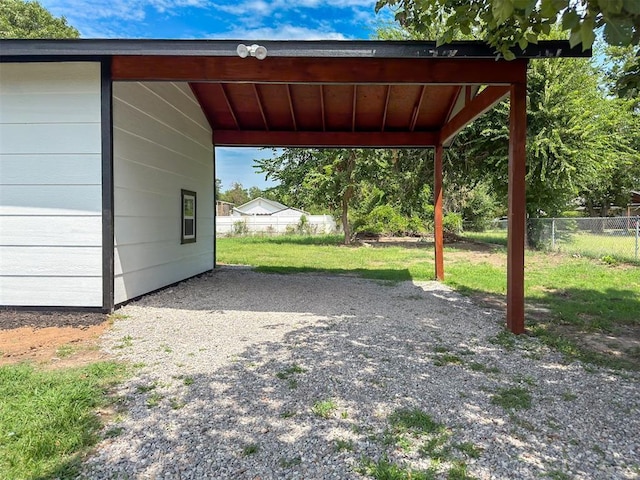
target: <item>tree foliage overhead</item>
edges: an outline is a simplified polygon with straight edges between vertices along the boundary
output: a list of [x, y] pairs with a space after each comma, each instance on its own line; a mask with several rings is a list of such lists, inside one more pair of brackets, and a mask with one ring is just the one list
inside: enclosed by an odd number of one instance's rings
[[402, 26], [422, 36], [432, 31], [432, 24], [445, 25], [444, 31], [438, 38], [439, 43], [449, 43], [460, 33], [485, 40], [507, 59], [514, 58], [513, 48], [518, 47], [524, 49], [530, 43], [537, 43], [538, 39], [549, 34], [556, 23], [560, 20], [560, 28], [568, 34], [571, 46], [582, 45], [583, 50], [590, 49], [595, 39], [595, 31], [602, 28], [605, 41], [611, 45], [623, 46], [640, 43], [640, 1], [636, 0], [426, 0], [377, 0], [376, 11], [388, 6], [396, 12], [395, 16]]
[[55, 17], [36, 1], [12, 0], [0, 0], [0, 38], [29, 39], [78, 38], [79, 34], [78, 30], [68, 24], [64, 17]]

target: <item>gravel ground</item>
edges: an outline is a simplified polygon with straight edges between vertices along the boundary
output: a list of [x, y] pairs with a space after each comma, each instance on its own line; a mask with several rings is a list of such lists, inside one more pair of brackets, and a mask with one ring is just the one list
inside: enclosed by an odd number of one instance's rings
[[[240, 268], [224, 268], [126, 306], [117, 313], [125, 315], [103, 339], [104, 349], [137, 366], [135, 375], [118, 389], [126, 410], [107, 427], [107, 437], [85, 464], [82, 478], [243, 479], [371, 479], [371, 465], [385, 459], [401, 468], [428, 471], [433, 478], [526, 479], [640, 479], [640, 374], [616, 372], [564, 360], [534, 339], [501, 334], [502, 313], [473, 305], [471, 301], [435, 282], [384, 283], [356, 278], [306, 274], [282, 276], [261, 274]], [[421, 430], [397, 419], [406, 411], [428, 415], [431, 427]]]

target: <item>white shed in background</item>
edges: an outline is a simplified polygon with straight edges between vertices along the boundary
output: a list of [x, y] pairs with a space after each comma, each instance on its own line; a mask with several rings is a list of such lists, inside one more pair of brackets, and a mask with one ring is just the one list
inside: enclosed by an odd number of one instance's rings
[[299, 209], [287, 206], [279, 202], [263, 198], [264, 197], [258, 197], [242, 205], [233, 208], [231, 215], [236, 217], [241, 216], [261, 216], [265, 215], [272, 216], [301, 217], [302, 215], [309, 216], [309, 213]]

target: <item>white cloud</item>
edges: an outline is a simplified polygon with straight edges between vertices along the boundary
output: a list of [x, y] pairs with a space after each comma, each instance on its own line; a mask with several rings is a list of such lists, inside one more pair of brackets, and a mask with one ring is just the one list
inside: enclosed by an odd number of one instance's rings
[[274, 27], [262, 27], [254, 28], [240, 27], [224, 32], [208, 35], [208, 38], [227, 38], [250, 39], [262, 40], [266, 39], [273, 40], [342, 40], [347, 39], [343, 34], [330, 29], [320, 28], [316, 29], [291, 25], [279, 25]]

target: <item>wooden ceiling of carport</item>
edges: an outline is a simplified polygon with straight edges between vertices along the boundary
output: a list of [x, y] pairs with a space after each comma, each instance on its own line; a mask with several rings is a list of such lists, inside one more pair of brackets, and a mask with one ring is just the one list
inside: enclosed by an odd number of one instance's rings
[[[269, 57], [262, 61], [253, 58], [156, 56], [152, 57], [114, 56], [112, 67], [113, 80], [188, 81], [214, 131], [214, 144], [221, 146], [370, 146], [382, 147], [434, 146], [440, 142], [446, 145], [461, 128], [508, 94], [510, 84], [522, 82], [526, 74], [526, 58], [510, 62], [473, 58], [444, 59], [440, 58], [311, 58]], [[490, 86], [479, 93], [479, 86]]]

